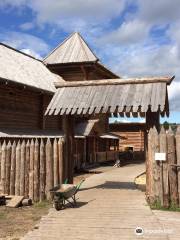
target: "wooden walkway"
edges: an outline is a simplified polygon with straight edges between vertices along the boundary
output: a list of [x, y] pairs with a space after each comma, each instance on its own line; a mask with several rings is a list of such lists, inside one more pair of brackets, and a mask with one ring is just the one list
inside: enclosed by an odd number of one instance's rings
[[[54, 240], [58, 239], [65, 240], [107, 240], [153, 239], [163, 240], [168, 239], [168, 234], [163, 231], [163, 226], [156, 215], [152, 213], [145, 200], [144, 193], [136, 189], [134, 185], [134, 178], [144, 170], [144, 165], [140, 164], [136, 165], [131, 165], [121, 168], [114, 168], [101, 174], [94, 175], [88, 178], [84, 184], [82, 191], [79, 192], [78, 197], [78, 204], [77, 208], [67, 208], [59, 212], [56, 211], [52, 208], [47, 216], [43, 217], [37, 229], [35, 229], [24, 237], [23, 240]], [[135, 235], [135, 227], [140, 227], [144, 229], [144, 234], [140, 236]]]

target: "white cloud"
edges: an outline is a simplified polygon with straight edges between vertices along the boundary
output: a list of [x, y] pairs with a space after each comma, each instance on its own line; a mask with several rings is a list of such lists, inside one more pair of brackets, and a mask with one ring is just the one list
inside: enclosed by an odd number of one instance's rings
[[10, 0], [1, 0], [0, 3], [0, 7], [20, 7], [24, 5], [27, 1], [28, 0], [12, 0], [14, 1]]
[[180, 1], [178, 0], [172, 0], [174, 1], [168, 0], [160, 0], [156, 1], [148, 0], [138, 0], [138, 4], [139, 10], [138, 17], [144, 21], [145, 21], [152, 24], [166, 24], [172, 22], [170, 21], [175, 21], [180, 18], [179, 9]]
[[[16, 7], [18, 8], [27, 7], [32, 10], [34, 17], [33, 23], [25, 23], [20, 26], [22, 30], [28, 30], [32, 28], [33, 24], [43, 26], [48, 23], [52, 26], [52, 35], [54, 35], [54, 29], [62, 29], [66, 32], [77, 31], [81, 31], [85, 37], [88, 36], [88, 41], [94, 45], [98, 44], [99, 48], [98, 51], [115, 72], [117, 72], [122, 76], [167, 75], [176, 75], [176, 79], [169, 89], [169, 94], [171, 101], [171, 109], [176, 110], [180, 110], [180, 43], [180, 0], [160, 0], [156, 1], [148, 0], [139, 0], [135, 1], [127, 0], [103, 0], [99, 1], [95, 0], [37, 0], [0, 0], [0, 7]], [[42, 55], [47, 53], [49, 49], [48, 45], [42, 40], [31, 35], [14, 32], [12, 33], [6, 33], [2, 38], [2, 33], [0, 33], [0, 39], [20, 49], [26, 49], [25, 52]], [[150, 30], [154, 27], [163, 29], [164, 25], [169, 27], [163, 36], [170, 41], [165, 44], [158, 43], [158, 39], [152, 39], [150, 36]], [[125, 14], [123, 23], [119, 20], [119, 27], [116, 20], [116, 29], [110, 30], [111, 22], [115, 18], [120, 16], [123, 11], [130, 2], [137, 5], [137, 11]]]
[[0, 35], [0, 41], [5, 43], [15, 48], [20, 49], [30, 49], [35, 55], [40, 56], [47, 54], [50, 49], [49, 48], [48, 44], [43, 40], [39, 38], [32, 35], [13, 31], [14, 32], [7, 31], [9, 32], [1, 32]]
[[25, 31], [33, 29], [35, 25], [33, 22], [26, 22], [24, 23], [19, 26], [20, 28], [20, 29]]
[[[145, 39], [147, 37], [148, 33], [148, 29], [147, 24], [144, 23], [144, 22], [137, 20], [131, 20], [133, 21], [129, 21], [122, 23], [122, 24], [119, 28], [109, 34], [108, 33], [106, 38], [105, 38], [105, 42], [113, 44], [121, 44], [125, 45], [139, 43]], [[104, 38], [104, 37], [102, 38], [103, 40]]]
[[109, 3], [109, 0], [103, 0], [99, 1], [95, 0], [74, 0], [72, 3], [72, 0], [37, 0], [14, 0], [16, 1], [8, 0], [3, 0], [0, 5], [2, 7], [10, 6], [13, 7], [17, 7], [17, 8], [26, 6], [32, 10], [36, 17], [35, 18], [36, 23], [40, 25], [46, 23], [53, 24], [58, 26], [66, 31], [77, 31], [84, 30], [93, 26], [97, 26], [99, 24], [103, 24], [107, 25], [112, 19], [116, 17], [124, 10], [127, 0], [112, 0]]

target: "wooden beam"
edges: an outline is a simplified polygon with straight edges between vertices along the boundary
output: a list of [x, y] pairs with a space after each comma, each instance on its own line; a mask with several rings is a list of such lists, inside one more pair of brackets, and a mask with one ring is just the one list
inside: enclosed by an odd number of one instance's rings
[[172, 77], [162, 77], [136, 78], [118, 79], [106, 79], [96, 80], [82, 81], [64, 82], [54, 82], [56, 88], [64, 87], [68, 87], [85, 86], [90, 86], [107, 85], [115, 85], [132, 84], [139, 84], [156, 83], [161, 83], [163, 82], [168, 84], [169, 86], [174, 78], [174, 76]]
[[84, 65], [81, 65], [80, 67], [82, 72], [84, 76], [84, 80], [88, 80], [88, 75], [89, 75], [87, 70]]

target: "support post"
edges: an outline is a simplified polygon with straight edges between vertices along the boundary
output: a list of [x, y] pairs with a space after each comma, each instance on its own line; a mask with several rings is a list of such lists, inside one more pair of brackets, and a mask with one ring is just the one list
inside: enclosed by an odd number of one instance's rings
[[153, 159], [151, 153], [149, 152], [150, 150], [148, 146], [149, 145], [150, 145], [152, 140], [150, 135], [148, 138], [148, 136], [150, 131], [154, 126], [159, 134], [160, 130], [160, 116], [159, 112], [154, 112], [148, 111], [146, 114], [146, 128], [144, 134], [144, 148], [146, 163], [146, 175], [147, 173], [146, 194], [147, 199], [150, 203], [152, 201], [151, 197], [151, 193], [152, 177], [151, 178], [153, 172], [153, 168], [152, 159]]
[[64, 164], [65, 168], [64, 170], [65, 174], [65, 178], [68, 178], [68, 183], [73, 183], [73, 179], [74, 161], [74, 120], [72, 116], [63, 116], [63, 128], [65, 145], [64, 158]]

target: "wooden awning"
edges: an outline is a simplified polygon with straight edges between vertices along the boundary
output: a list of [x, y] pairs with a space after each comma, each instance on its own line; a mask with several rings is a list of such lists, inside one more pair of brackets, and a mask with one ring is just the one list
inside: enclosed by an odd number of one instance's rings
[[125, 113], [129, 118], [132, 112], [133, 115], [144, 115], [148, 111], [157, 112], [159, 111], [161, 115], [169, 115], [169, 108], [167, 90], [167, 85], [169, 85], [174, 77], [158, 77], [154, 78], [126, 79], [93, 80], [95, 81], [67, 82], [55, 86], [60, 88], [56, 92], [46, 111], [46, 115], [87, 115], [103, 113], [108, 113], [124, 115]]

